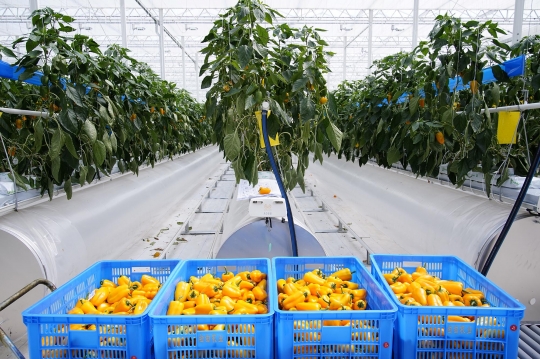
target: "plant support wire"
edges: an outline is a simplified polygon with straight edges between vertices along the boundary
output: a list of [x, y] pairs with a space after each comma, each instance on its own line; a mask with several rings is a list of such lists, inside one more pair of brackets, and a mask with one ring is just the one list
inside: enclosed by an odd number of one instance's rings
[[291, 240], [292, 249], [292, 253], [294, 257], [298, 257], [298, 250], [295, 231], [294, 222], [291, 209], [289, 200], [283, 184], [282, 178], [275, 162], [270, 143], [268, 135], [267, 126], [267, 115], [269, 108], [269, 103], [265, 101], [262, 105], [262, 122], [263, 136], [267, 154], [274, 174], [276, 178], [281, 194], [285, 201], [287, 212], [287, 217]]

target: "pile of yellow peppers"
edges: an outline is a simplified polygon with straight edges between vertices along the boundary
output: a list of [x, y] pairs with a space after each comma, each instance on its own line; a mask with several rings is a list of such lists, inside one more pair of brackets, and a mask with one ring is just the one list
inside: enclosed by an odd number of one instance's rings
[[[442, 280], [429, 274], [424, 267], [417, 267], [412, 274], [408, 273], [402, 268], [397, 267], [390, 273], [383, 274], [383, 276], [398, 299], [402, 304], [410, 306], [459, 306], [490, 307], [490, 303], [486, 300], [484, 292], [470, 288], [464, 288], [464, 284], [458, 281]], [[469, 322], [475, 318], [460, 316], [448, 316], [448, 321]]]
[[[319, 268], [305, 273], [302, 279], [296, 279], [292, 277], [277, 280], [278, 298], [279, 309], [291, 311], [347, 310], [365, 310], [367, 306], [366, 298], [367, 294], [366, 290], [359, 287], [359, 284], [351, 282], [352, 276], [352, 271], [348, 268], [344, 268], [327, 276]], [[325, 321], [324, 326], [333, 325], [338, 326], [342, 325], [340, 320], [333, 321]]]
[[[245, 271], [236, 274], [226, 270], [219, 278], [209, 272], [200, 278], [191, 275], [188, 281], [181, 281], [177, 283], [174, 295], [174, 300], [169, 303], [167, 315], [221, 315], [264, 314], [268, 313], [267, 298], [267, 275], [259, 270]], [[225, 330], [225, 325], [219, 324], [217, 325], [199, 325], [197, 330]]]
[[[88, 299], [79, 299], [75, 307], [68, 311], [68, 314], [75, 314], [80, 315], [84, 314], [99, 315], [138, 315], [144, 313], [155, 296], [161, 287], [160, 281], [154, 277], [149, 275], [142, 275], [141, 280], [132, 282], [127, 276], [122, 276], [118, 278], [117, 283], [106, 279], [101, 281], [100, 287], [94, 291], [92, 296]], [[95, 325], [71, 324], [70, 328], [73, 330], [96, 330]]]

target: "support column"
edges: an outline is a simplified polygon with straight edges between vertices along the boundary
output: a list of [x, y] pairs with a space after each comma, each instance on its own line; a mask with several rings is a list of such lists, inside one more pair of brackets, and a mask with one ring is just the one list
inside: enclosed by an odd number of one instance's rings
[[515, 0], [514, 20], [513, 27], [512, 44], [514, 44], [520, 41], [523, 36], [522, 31], [523, 20], [524, 14], [524, 0]]
[[419, 13], [419, 0], [414, 0], [413, 17], [413, 27], [412, 42], [412, 46], [411, 50], [415, 48], [417, 46], [418, 42], [418, 33]]
[[345, 81], [346, 79], [346, 66], [347, 48], [347, 36], [344, 36], [343, 43], [343, 69], [342, 80]]
[[369, 25], [368, 36], [368, 60], [367, 73], [371, 75], [371, 70], [370, 68], [372, 64], [372, 49], [373, 29], [373, 11], [371, 8], [369, 11], [369, 20], [368, 27]]
[[182, 62], [183, 78], [182, 76], [183, 82], [183, 89], [186, 89], [186, 74], [185, 51], [185, 37], [183, 36], [181, 36], [182, 50]]
[[29, 5], [30, 13], [31, 13], [39, 8], [39, 5], [38, 0], [29, 0]]
[[159, 19], [160, 33], [159, 37], [160, 61], [160, 69], [161, 79], [165, 80], [165, 73], [164, 42], [164, 21], [163, 8], [159, 8]]
[[195, 97], [198, 101], [199, 99], [199, 92], [201, 85], [200, 87], [199, 76], [198, 55], [199, 51], [196, 51], [195, 54], [195, 86], [196, 88]]
[[122, 46], [122, 47], [127, 48], [127, 39], [126, 18], [126, 11], [125, 0], [120, 0], [120, 5], [121, 25]]

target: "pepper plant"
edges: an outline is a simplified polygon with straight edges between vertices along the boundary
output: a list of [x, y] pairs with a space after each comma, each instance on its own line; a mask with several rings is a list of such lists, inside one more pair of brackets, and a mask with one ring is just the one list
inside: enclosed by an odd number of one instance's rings
[[[328, 94], [324, 75], [328, 70], [327, 58], [333, 54], [324, 50], [327, 44], [318, 33], [323, 30], [306, 27], [295, 29], [284, 23], [276, 24], [281, 15], [258, 0], [240, 0], [221, 15], [203, 41], [207, 46], [201, 51], [205, 56], [204, 64], [201, 68], [200, 75], [207, 73], [202, 82], [202, 88], [208, 88], [206, 105], [206, 117], [212, 121], [215, 134], [214, 140], [224, 152], [225, 157], [232, 162], [237, 181], [245, 179], [254, 184], [258, 183], [257, 171], [270, 169], [265, 149], [261, 148], [258, 125], [254, 112], [261, 109], [262, 101], [270, 102], [271, 114], [268, 119], [268, 131], [271, 138], [279, 136], [280, 144], [275, 147], [285, 185], [290, 190], [298, 184], [304, 189], [304, 172], [309, 163], [309, 152], [314, 153], [315, 160], [323, 161], [323, 154], [340, 150], [342, 134], [333, 122], [337, 115], [337, 109], [332, 95]], [[296, 169], [293, 163], [294, 157], [297, 161]]]
[[[499, 185], [507, 179], [507, 172], [500, 168], [509, 156], [522, 158], [528, 150], [525, 146], [514, 146], [510, 154], [508, 146], [498, 144], [496, 139], [498, 116], [485, 111], [489, 108], [520, 103], [520, 91], [524, 86], [530, 88], [531, 101], [536, 98], [540, 85], [537, 45], [532, 38], [525, 44], [510, 47], [496, 38], [505, 32], [491, 21], [484, 22], [472, 21], [465, 22], [449, 16], [438, 16], [428, 41], [422, 42], [412, 53], [401, 53], [387, 57], [374, 63], [372, 74], [362, 81], [341, 83], [335, 94], [340, 112], [338, 125], [344, 132], [344, 145], [339, 154], [351, 160], [358, 158], [360, 166], [372, 159], [382, 166], [389, 167], [399, 161], [403, 167], [410, 167], [413, 173], [423, 176], [437, 176], [441, 164], [448, 163], [448, 176], [454, 184], [461, 185], [471, 170], [483, 172], [487, 183], [491, 182], [493, 173], [500, 170]], [[527, 74], [523, 77], [510, 79], [499, 64], [524, 52], [529, 52]], [[482, 69], [490, 66], [497, 82], [482, 85]], [[466, 86], [461, 92], [449, 87], [450, 79], [458, 79]], [[537, 136], [528, 138], [528, 142], [535, 147], [539, 140]], [[530, 116], [537, 117], [536, 112], [530, 112]], [[533, 133], [538, 134], [535, 126]]]
[[37, 71], [41, 71], [41, 86], [32, 86], [19, 81], [1, 80], [0, 105], [7, 107], [49, 112], [49, 117], [37, 118], [4, 114], [0, 119], [0, 130], [8, 146], [8, 159], [2, 151], [0, 159], [3, 169], [7, 169], [7, 159], [14, 164], [15, 179], [18, 186], [39, 188], [52, 199], [54, 185], [64, 186], [67, 198], [71, 198], [73, 182], [83, 185], [101, 174], [108, 175], [116, 163], [122, 172], [130, 170], [137, 174], [139, 166], [146, 164], [153, 165], [156, 161], [205, 146], [211, 138], [211, 127], [202, 114], [202, 107], [186, 91], [177, 89], [174, 84], [162, 80], [146, 65], [129, 56], [127, 50], [113, 44], [103, 52], [95, 41], [87, 36], [73, 33], [72, 18], [58, 13], [49, 8], [37, 10], [31, 15], [33, 28], [30, 34], [14, 41], [13, 45], [25, 48], [27, 53], [18, 57], [9, 47], [0, 47], [2, 54], [15, 60], [14, 64], [24, 69], [18, 80], [28, 80]]

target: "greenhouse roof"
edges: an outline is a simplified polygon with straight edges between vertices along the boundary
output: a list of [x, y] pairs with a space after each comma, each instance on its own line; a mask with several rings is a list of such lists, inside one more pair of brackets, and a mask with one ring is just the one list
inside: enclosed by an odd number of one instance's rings
[[[322, 34], [335, 56], [329, 61], [332, 72], [327, 75], [330, 88], [335, 88], [343, 79], [351, 80], [363, 78], [369, 71], [369, 63], [391, 54], [412, 49], [414, 44], [425, 39], [432, 28], [437, 15], [447, 13], [465, 20], [494, 21], [507, 31], [510, 43], [513, 29], [515, 0], [457, 0], [407, 1], [371, 0], [367, 1], [349, 0], [266, 0], [266, 4], [280, 12], [285, 18], [278, 20], [293, 26], [309, 25], [328, 30]], [[141, 61], [147, 62], [157, 73], [161, 74], [159, 43], [159, 30], [152, 18], [159, 19], [160, 9], [163, 9], [164, 26], [169, 34], [164, 36], [164, 78], [186, 88], [200, 99], [204, 99], [204, 91], [199, 89], [201, 80], [196, 69], [202, 65], [203, 56], [198, 56], [198, 51], [205, 46], [201, 42], [220, 12], [235, 4], [237, 0], [154, 0], [125, 0], [126, 14], [126, 40], [132, 56]], [[93, 37], [103, 47], [115, 43], [122, 44], [120, 0], [32, 0], [28, 1], [0, 0], [0, 44], [9, 45], [17, 38], [29, 33], [30, 4], [50, 7], [57, 11], [75, 18], [76, 32]], [[540, 33], [540, 0], [524, 0], [522, 35]], [[414, 7], [415, 1], [418, 5], [418, 24], [417, 41], [413, 40], [415, 11]], [[185, 44], [186, 56], [182, 59], [181, 44]]]

